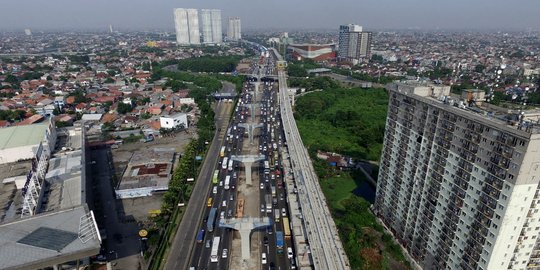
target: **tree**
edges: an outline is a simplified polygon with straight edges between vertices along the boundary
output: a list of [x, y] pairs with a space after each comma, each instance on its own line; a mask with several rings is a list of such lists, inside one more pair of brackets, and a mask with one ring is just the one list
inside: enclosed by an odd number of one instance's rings
[[18, 81], [17, 77], [11, 74], [9, 74], [5, 77], [4, 82], [5, 82], [9, 83], [14, 84], [18, 83]]
[[132, 109], [132, 108], [131, 104], [126, 104], [122, 102], [119, 102], [117, 108], [117, 112], [120, 114], [125, 114], [131, 111]]
[[116, 81], [110, 77], [109, 77], [105, 79], [104, 83], [113, 83]]

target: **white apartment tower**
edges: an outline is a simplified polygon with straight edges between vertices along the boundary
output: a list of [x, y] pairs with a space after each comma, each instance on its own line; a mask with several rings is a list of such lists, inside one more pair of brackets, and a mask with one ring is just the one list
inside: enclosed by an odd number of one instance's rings
[[221, 10], [215, 9], [201, 9], [201, 19], [202, 27], [203, 43], [210, 44], [218, 44], [222, 43], [222, 31], [221, 14]]
[[362, 30], [362, 26], [351, 24], [347, 25], [341, 25], [338, 40], [338, 58], [341, 60], [347, 60], [356, 63], [359, 61], [369, 59], [371, 55], [371, 44], [372, 32], [365, 32]]
[[174, 10], [174, 15], [176, 35], [178, 45], [193, 45], [200, 44], [199, 24], [198, 17], [198, 13], [197, 9], [188, 9], [178, 8]]
[[241, 21], [239, 17], [229, 17], [227, 36], [227, 37], [229, 41], [237, 41], [241, 39]]
[[460, 97], [450, 96], [450, 87], [414, 81], [391, 83], [386, 87], [389, 92], [388, 113], [374, 208], [375, 212], [422, 269], [538, 269], [540, 265], [540, 125], [540, 114], [532, 111], [510, 110], [483, 104], [483, 91], [469, 89]]

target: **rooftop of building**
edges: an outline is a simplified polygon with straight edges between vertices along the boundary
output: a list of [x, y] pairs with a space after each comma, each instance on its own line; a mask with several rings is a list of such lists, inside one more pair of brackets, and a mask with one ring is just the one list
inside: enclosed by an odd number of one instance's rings
[[534, 108], [521, 109], [517, 108], [511, 109], [501, 107], [485, 102], [485, 91], [477, 89], [468, 89], [463, 91], [461, 95], [451, 94], [449, 85], [436, 84], [429, 81], [423, 81], [409, 80], [407, 81], [400, 81], [391, 83], [386, 86], [386, 89], [395, 91], [407, 95], [413, 94], [424, 99], [432, 104], [451, 111], [463, 116], [478, 120], [485, 124], [491, 124], [494, 128], [503, 129], [528, 138], [532, 134], [540, 134], [540, 108]]
[[174, 160], [175, 150], [174, 148], [155, 148], [134, 153], [130, 161], [118, 186], [118, 190], [124, 190], [146, 188], [156, 188], [160, 189], [168, 186], [170, 179]]
[[38, 145], [44, 138], [45, 131], [48, 129], [49, 122], [43, 122], [37, 124], [18, 126], [13, 126], [0, 129], [0, 150], [25, 146]]
[[74, 208], [37, 215], [10, 223], [0, 224], [0, 269], [34, 269], [43, 268], [60, 263], [94, 255], [99, 253], [101, 241], [93, 216], [85, 204]]
[[0, 165], [0, 223], [12, 221], [20, 218], [22, 206], [22, 193], [21, 191], [25, 184], [28, 173], [32, 166], [32, 161], [27, 160], [13, 163], [1, 164]]

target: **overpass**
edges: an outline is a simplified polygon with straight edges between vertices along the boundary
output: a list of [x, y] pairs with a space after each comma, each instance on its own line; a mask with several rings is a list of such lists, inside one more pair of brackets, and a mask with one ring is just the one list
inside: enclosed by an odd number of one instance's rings
[[[309, 242], [314, 269], [350, 269], [350, 265], [339, 236], [338, 232], [319, 183], [308, 153], [302, 142], [292, 111], [292, 107], [288, 92], [285, 71], [282, 68], [278, 69], [279, 87], [279, 96], [280, 110], [287, 143], [294, 176], [298, 191], [299, 201], [301, 206], [304, 224]], [[282, 63], [283, 59], [274, 48], [273, 53], [278, 61]]]

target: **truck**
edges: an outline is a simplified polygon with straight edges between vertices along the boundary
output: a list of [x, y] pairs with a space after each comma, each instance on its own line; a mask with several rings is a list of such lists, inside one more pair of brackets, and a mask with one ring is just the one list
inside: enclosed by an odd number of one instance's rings
[[217, 212], [217, 208], [213, 207], [215, 208], [211, 208], [208, 218], [207, 223], [207, 228], [208, 232], [212, 232], [214, 228], [214, 224]]
[[233, 169], [234, 161], [231, 159], [229, 159], [228, 164], [228, 171], [232, 171]]
[[266, 196], [265, 194], [266, 212], [268, 213], [272, 213], [272, 196], [268, 194]]
[[283, 232], [281, 231], [276, 231], [276, 245], [278, 252], [278, 254], [282, 254], [283, 253], [284, 241]]
[[230, 184], [230, 177], [231, 179], [230, 175], [227, 175], [225, 179], [224, 188], [225, 190], [229, 190]]
[[227, 169], [228, 161], [229, 160], [228, 157], [224, 157], [222, 161], [221, 168], [222, 166], [222, 170], [226, 170]]

